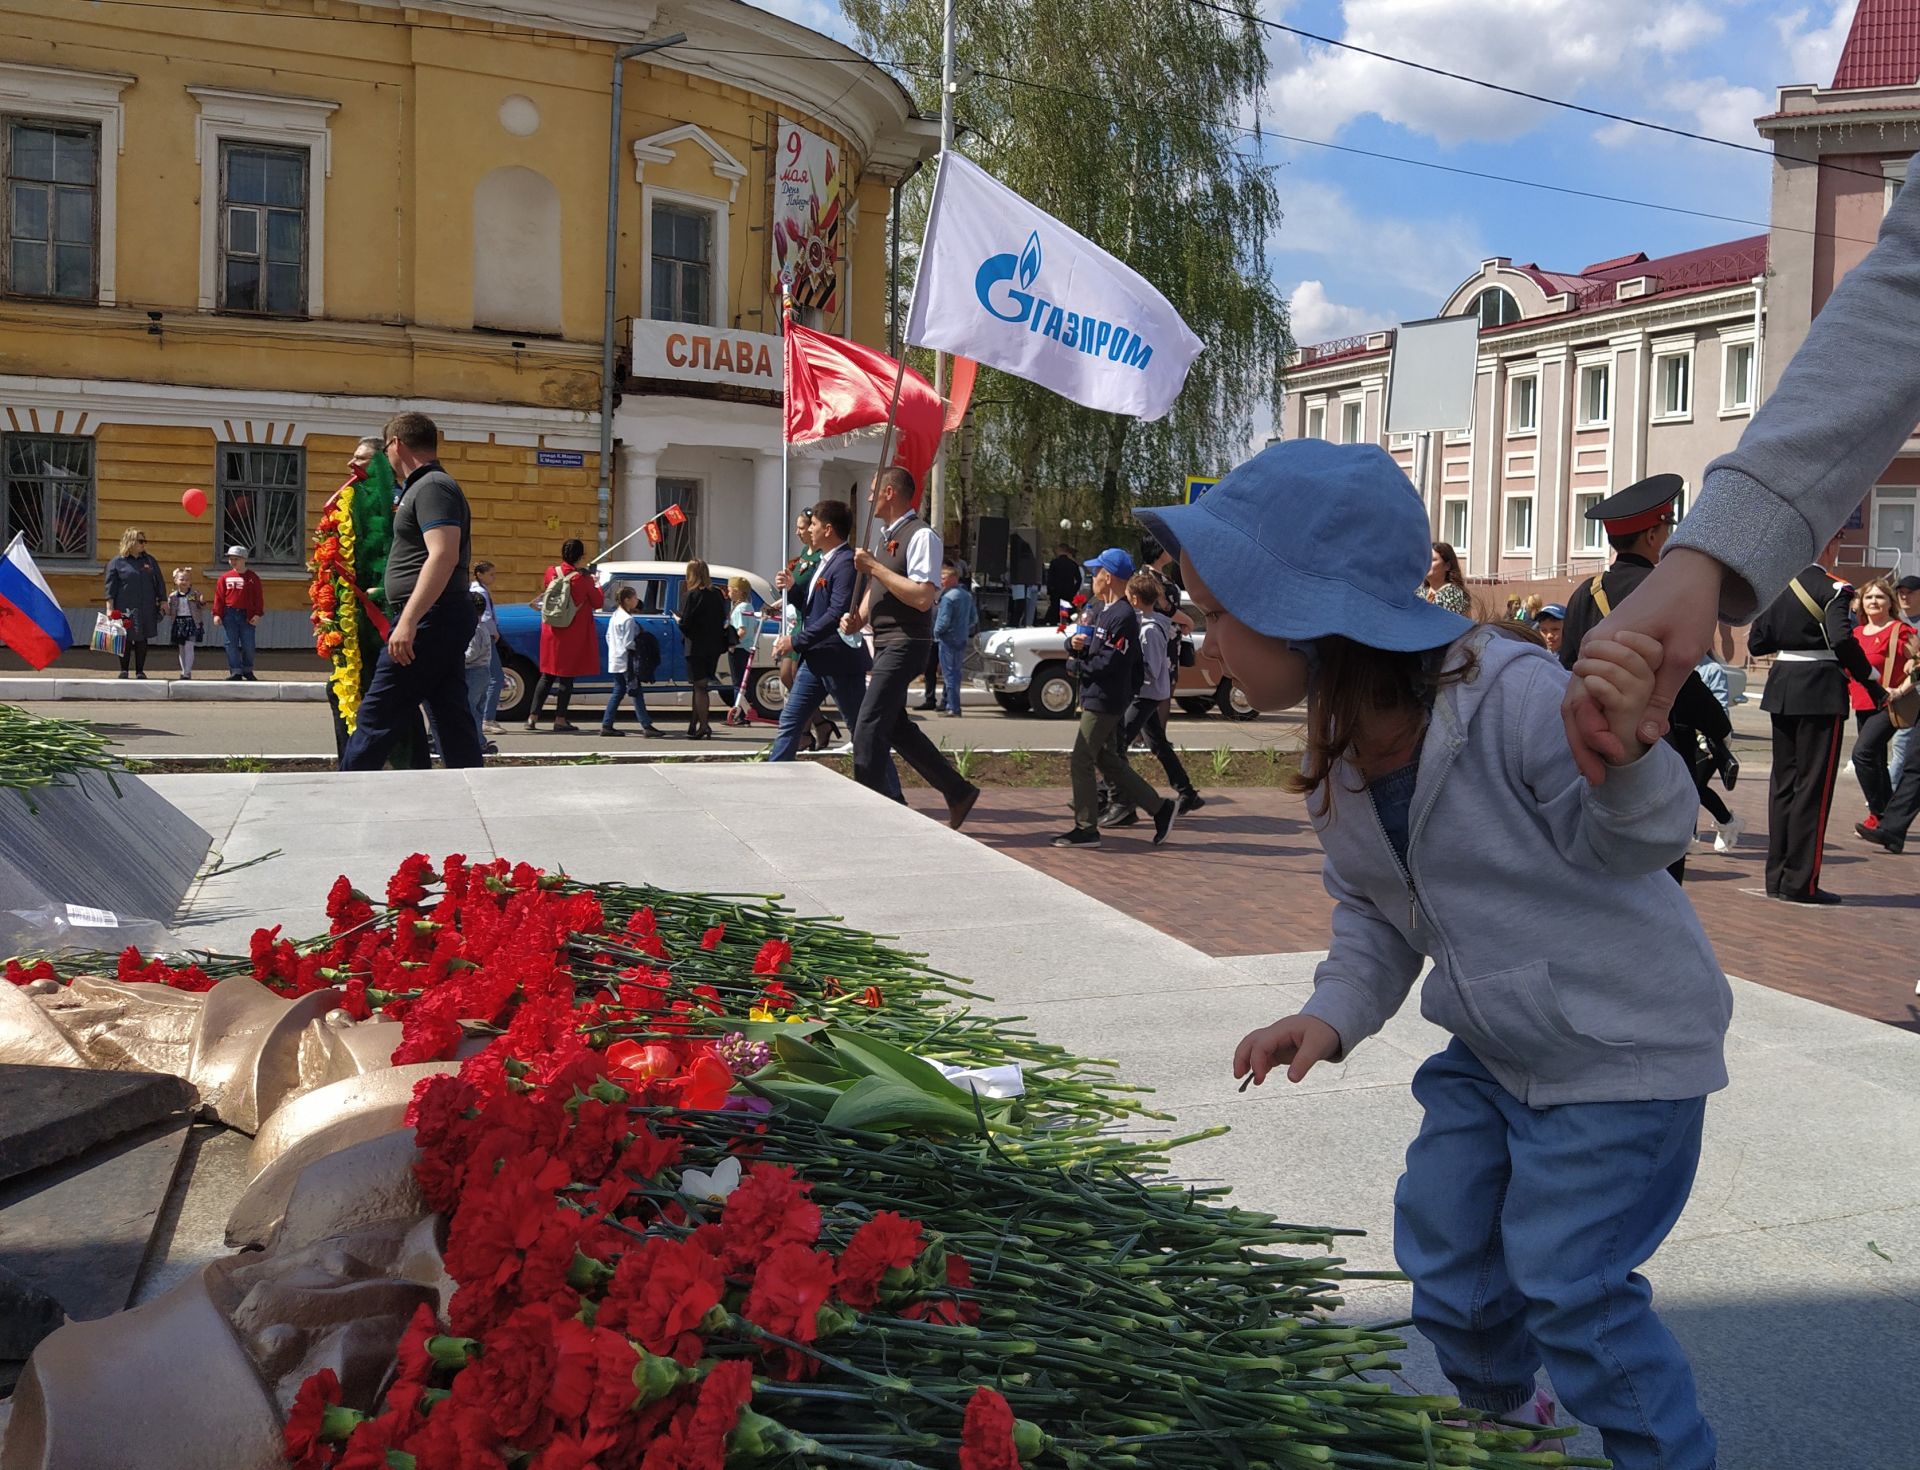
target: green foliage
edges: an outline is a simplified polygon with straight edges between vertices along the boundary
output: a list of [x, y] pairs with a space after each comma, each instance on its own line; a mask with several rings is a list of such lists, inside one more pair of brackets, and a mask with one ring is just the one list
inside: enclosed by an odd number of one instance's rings
[[1210, 756], [1211, 773], [1216, 781], [1224, 778], [1230, 771], [1235, 752], [1229, 747], [1223, 745], [1212, 749]]
[[[1280, 365], [1292, 342], [1265, 255], [1281, 218], [1271, 172], [1240, 125], [1254, 110], [1268, 65], [1251, 6], [1241, 20], [1175, 0], [1005, 0], [960, 8], [957, 55], [963, 81], [955, 103], [966, 153], [1028, 199], [1131, 265], [1162, 291], [1206, 344], [1171, 415], [1153, 424], [1084, 409], [1026, 382], [983, 368], [971, 415], [971, 453], [957, 455], [953, 509], [971, 515], [1000, 506], [1046, 535], [1060, 517], [1094, 520], [1098, 538], [1126, 533], [1133, 505], [1173, 500], [1187, 474], [1220, 472], [1243, 457], [1257, 409], [1278, 410]], [[925, 113], [938, 114], [943, 0], [844, 0], [843, 7], [868, 49], [895, 62]], [[910, 288], [934, 170], [927, 168], [909, 186], [902, 208], [902, 292]]]

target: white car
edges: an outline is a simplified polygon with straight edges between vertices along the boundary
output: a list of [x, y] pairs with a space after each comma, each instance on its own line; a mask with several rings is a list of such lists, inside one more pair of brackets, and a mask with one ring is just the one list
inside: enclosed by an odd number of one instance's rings
[[[1078, 684], [1069, 662], [1065, 635], [1055, 627], [1000, 628], [976, 636], [984, 683], [1004, 711], [1050, 718], [1069, 718], [1078, 711]], [[1216, 709], [1232, 720], [1250, 720], [1258, 714], [1228, 678], [1217, 679], [1199, 662], [1177, 670], [1174, 698], [1180, 710], [1198, 717]], [[1204, 615], [1183, 593], [1182, 608], [1195, 623], [1195, 650], [1204, 642]]]

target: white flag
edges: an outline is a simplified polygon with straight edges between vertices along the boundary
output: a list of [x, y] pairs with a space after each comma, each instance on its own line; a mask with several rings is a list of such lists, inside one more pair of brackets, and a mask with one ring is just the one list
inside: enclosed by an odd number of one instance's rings
[[1161, 294], [1140, 275], [1037, 208], [958, 153], [942, 153], [906, 333], [909, 343], [975, 359], [1036, 383], [1090, 408], [1158, 420], [1169, 411], [1202, 344]]

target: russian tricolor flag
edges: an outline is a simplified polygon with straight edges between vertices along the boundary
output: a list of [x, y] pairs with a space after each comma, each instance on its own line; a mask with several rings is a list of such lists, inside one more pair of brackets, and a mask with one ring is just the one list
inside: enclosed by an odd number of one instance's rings
[[72, 640], [67, 618], [24, 544], [24, 535], [16, 534], [0, 561], [0, 642], [18, 652], [35, 669], [45, 669], [69, 646]]

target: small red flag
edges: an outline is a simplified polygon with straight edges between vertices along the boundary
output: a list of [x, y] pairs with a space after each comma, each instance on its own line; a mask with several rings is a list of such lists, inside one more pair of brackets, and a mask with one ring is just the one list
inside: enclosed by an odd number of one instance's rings
[[669, 524], [676, 526], [684, 525], [686, 521], [686, 514], [678, 504], [674, 503], [669, 505], [663, 513]]
[[951, 361], [952, 374], [948, 392], [943, 431], [949, 433], [957, 431], [964, 419], [976, 382], [978, 363], [969, 358], [956, 355]]
[[656, 520], [649, 520], [644, 527], [646, 539], [656, 547], [662, 543], [662, 533]]

